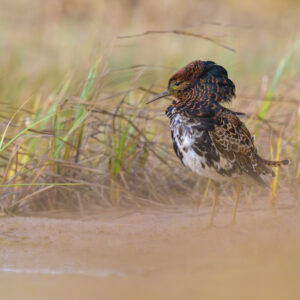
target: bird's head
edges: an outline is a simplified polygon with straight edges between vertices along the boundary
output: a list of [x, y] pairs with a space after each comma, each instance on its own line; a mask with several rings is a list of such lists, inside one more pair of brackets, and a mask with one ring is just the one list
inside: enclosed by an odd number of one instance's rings
[[235, 87], [232, 81], [228, 77], [227, 71], [223, 67], [218, 65], [211, 61], [203, 61], [197, 60], [190, 63], [178, 71], [170, 78], [167, 89], [150, 100], [147, 104], [167, 96], [174, 96], [181, 102], [193, 100], [213, 100], [217, 102], [230, 102], [235, 92]]

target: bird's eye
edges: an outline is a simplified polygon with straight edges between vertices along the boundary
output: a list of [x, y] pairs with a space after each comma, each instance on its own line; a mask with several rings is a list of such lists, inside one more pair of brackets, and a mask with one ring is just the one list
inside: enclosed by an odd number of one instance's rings
[[175, 86], [179, 86], [180, 84], [180, 82], [179, 81], [175, 81], [174, 84]]

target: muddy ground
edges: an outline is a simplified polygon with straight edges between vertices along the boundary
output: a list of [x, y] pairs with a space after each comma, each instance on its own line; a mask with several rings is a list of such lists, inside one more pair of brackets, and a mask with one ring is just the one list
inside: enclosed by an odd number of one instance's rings
[[209, 220], [210, 208], [182, 207], [168, 207], [160, 209], [126, 210], [122, 209], [96, 210], [92, 213], [78, 214], [57, 213], [36, 216], [18, 217], [1, 217], [0, 222], [0, 281], [1, 299], [300, 299], [300, 212], [296, 205], [288, 205], [273, 209], [266, 205], [259, 208], [241, 207], [237, 217], [237, 225], [230, 227], [223, 227], [230, 219], [231, 213], [230, 208], [224, 207], [218, 209], [216, 220], [218, 227], [206, 229]]

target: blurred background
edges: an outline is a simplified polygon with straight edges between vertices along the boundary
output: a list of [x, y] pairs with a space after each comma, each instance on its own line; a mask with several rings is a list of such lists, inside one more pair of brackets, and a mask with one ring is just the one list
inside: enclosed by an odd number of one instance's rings
[[[0, 290], [5, 299], [99, 299], [100, 294], [105, 299], [162, 299], [253, 299], [299, 299], [299, 262], [300, 144], [300, 2], [296, 0], [212, 0], [170, 0], [150, 1], [128, 0], [109, 1], [101, 0], [0, 0], [0, 181]], [[211, 182], [194, 174], [182, 166], [172, 150], [168, 120], [164, 113], [171, 99], [165, 99], [150, 105], [144, 103], [167, 87], [168, 79], [180, 68], [195, 59], [211, 60], [225, 67], [236, 86], [236, 97], [229, 106], [233, 110], [247, 113], [242, 119], [256, 139], [260, 154], [267, 159], [290, 159], [292, 164], [276, 171], [277, 176], [268, 181], [269, 189], [243, 187], [236, 226], [224, 228], [230, 219], [234, 195], [231, 183], [222, 185], [215, 221], [220, 228], [204, 229], [208, 223], [214, 191]]]
[[[25, 0], [13, 1], [1, 0], [0, 21], [1, 76], [0, 81], [1, 121], [2, 137], [0, 146], [2, 183], [3, 185], [0, 208], [4, 212], [43, 210], [62, 208], [83, 209], [91, 204], [103, 206], [159, 203], [184, 202], [187, 191], [196, 191], [197, 196], [188, 197], [193, 202], [200, 203], [199, 192], [206, 194], [209, 183], [193, 175], [181, 166], [172, 151], [167, 118], [163, 115], [169, 100], [148, 106], [144, 105], [146, 100], [166, 87], [168, 79], [175, 71], [195, 59], [212, 60], [226, 68], [236, 85], [237, 96], [231, 105], [232, 109], [245, 112], [247, 116], [244, 120], [252, 133], [256, 133], [261, 154], [267, 158], [278, 156], [292, 159], [292, 164], [287, 171], [279, 172], [279, 184], [294, 204], [299, 200], [297, 185], [299, 181], [299, 75], [300, 64], [299, 49], [299, 20], [300, 6], [298, 1], [176, 1], [139, 1], [135, 0], [111, 1], [78, 0], [46, 1]], [[272, 183], [271, 203], [274, 203], [278, 185], [277, 180]], [[259, 195], [269, 197], [268, 192], [264, 191]]]

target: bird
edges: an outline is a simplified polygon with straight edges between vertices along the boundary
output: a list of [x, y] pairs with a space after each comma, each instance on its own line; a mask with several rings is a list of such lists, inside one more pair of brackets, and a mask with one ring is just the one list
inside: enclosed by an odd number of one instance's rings
[[213, 226], [216, 205], [220, 191], [218, 187], [222, 182], [234, 181], [237, 187], [237, 194], [235, 201], [230, 224], [235, 224], [236, 214], [242, 183], [255, 184], [266, 187], [267, 183], [263, 179], [264, 175], [275, 176], [272, 167], [278, 167], [289, 164], [289, 160], [272, 161], [262, 158], [258, 153], [258, 149], [255, 145], [255, 139], [240, 118], [244, 113], [233, 111], [223, 105], [231, 102], [235, 95], [235, 84], [229, 78], [226, 69], [212, 61], [194, 60], [179, 70], [169, 79], [167, 89], [157, 95], [146, 103], [149, 104], [164, 97], [171, 96], [175, 98], [172, 103], [166, 110], [166, 115], [170, 120], [171, 136], [175, 153], [184, 166], [201, 176], [213, 180], [216, 186], [209, 226]]

